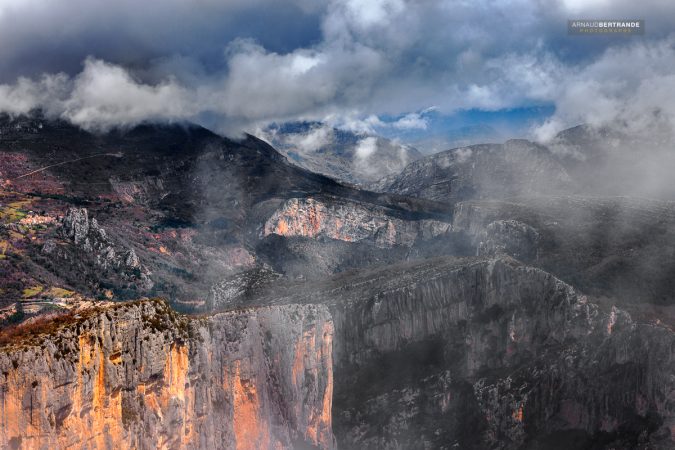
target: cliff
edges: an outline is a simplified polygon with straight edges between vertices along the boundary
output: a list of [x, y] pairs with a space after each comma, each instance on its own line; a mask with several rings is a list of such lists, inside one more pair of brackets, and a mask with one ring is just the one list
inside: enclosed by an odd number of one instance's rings
[[[29, 321], [0, 335], [0, 448], [333, 448], [331, 425], [340, 449], [383, 448], [542, 449], [558, 448], [657, 449], [674, 447], [675, 414], [673, 314], [671, 298], [675, 288], [675, 210], [672, 203], [611, 198], [557, 197], [518, 198], [572, 190], [566, 170], [546, 148], [520, 141], [455, 149], [415, 161], [389, 184], [387, 195], [363, 191], [291, 165], [270, 146], [250, 136], [236, 143], [196, 127], [149, 125], [94, 135], [60, 123], [49, 123], [28, 133], [10, 119], [2, 134], [0, 204], [0, 299], [1, 317]], [[85, 305], [50, 322], [26, 308], [41, 303], [45, 314], [55, 314], [62, 297], [75, 304], [88, 297], [136, 298], [147, 295], [167, 297], [175, 307], [193, 310], [248, 308], [190, 320], [155, 302], [122, 304], [84, 313]], [[479, 255], [467, 259], [440, 255]]]
[[305, 199], [290, 199], [267, 220], [264, 227], [264, 237], [273, 234], [288, 237], [298, 236], [310, 238], [324, 237], [346, 242], [367, 242], [379, 247], [387, 248], [396, 245], [411, 247], [417, 239], [430, 239], [441, 235], [449, 231], [451, 224], [429, 219], [408, 221], [387, 215], [381, 208], [368, 207], [357, 203], [334, 201], [329, 204], [310, 198]]
[[318, 306], [287, 306], [240, 310], [197, 319], [189, 319], [172, 312], [164, 302], [150, 300], [118, 305], [40, 325], [15, 337], [0, 350], [0, 446], [7, 448], [200, 448], [254, 449], [309, 448], [331, 449], [335, 447], [331, 427], [333, 326], [326, 308]]
[[269, 303], [320, 302], [329, 306], [335, 325], [334, 361], [335, 365], [334, 431], [341, 449], [373, 448], [401, 449], [416, 448], [516, 449], [523, 448], [672, 448], [675, 438], [674, 382], [672, 378], [675, 335], [668, 326], [637, 322], [621, 309], [600, 307], [551, 274], [507, 257], [489, 258], [440, 258], [343, 275], [313, 286], [290, 285], [285, 291], [279, 287], [256, 301]]
[[[353, 303], [335, 303], [331, 310], [336, 324], [336, 433], [343, 448], [407, 448], [420, 441], [424, 448], [436, 448], [452, 442], [463, 448], [548, 448], [557, 440], [574, 449], [578, 444], [555, 435], [566, 431], [588, 445], [628, 448], [650, 444], [654, 448], [666, 448], [674, 442], [675, 413], [670, 400], [675, 392], [672, 357], [675, 336], [668, 328], [636, 323], [627, 314], [615, 308], [605, 312], [549, 273], [499, 258], [440, 270], [443, 266], [421, 268], [414, 279], [385, 285], [379, 295]], [[403, 274], [392, 274], [392, 279], [401, 279]]]
[[[554, 274], [583, 292], [596, 297], [607, 297], [636, 316], [653, 306], [672, 307], [675, 288], [675, 261], [672, 257], [675, 247], [675, 206], [674, 202], [622, 197], [553, 196], [533, 198], [514, 198], [507, 201], [490, 200], [461, 202], [455, 206], [452, 229], [458, 233], [463, 231], [474, 248], [474, 254], [492, 255], [505, 253]], [[670, 320], [671, 313], [665, 311], [652, 319]]]

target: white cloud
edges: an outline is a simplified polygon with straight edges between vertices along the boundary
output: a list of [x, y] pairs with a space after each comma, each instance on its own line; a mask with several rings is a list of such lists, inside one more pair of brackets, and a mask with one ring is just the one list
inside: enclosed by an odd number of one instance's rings
[[582, 11], [591, 9], [595, 9], [599, 7], [606, 7], [610, 1], [606, 0], [562, 0], [563, 6], [568, 10], [572, 12], [578, 13]]
[[550, 139], [561, 129], [583, 123], [597, 127], [610, 126], [631, 134], [647, 134], [666, 129], [675, 132], [675, 37], [647, 44], [638, 43], [622, 48], [610, 49], [594, 62], [576, 71], [560, 69], [551, 73], [552, 82], [546, 95], [556, 104], [555, 114], [542, 125], [533, 130], [534, 136], [544, 141]]
[[311, 128], [308, 132], [290, 134], [286, 135], [284, 143], [300, 153], [312, 153], [332, 143], [333, 139], [333, 128], [327, 125], [322, 125]]
[[387, 25], [390, 21], [391, 17], [401, 12], [405, 9], [405, 3], [401, 0], [370, 0], [366, 1], [360, 0], [345, 0], [336, 2], [336, 3], [344, 5], [347, 13], [352, 22], [361, 27], [368, 27], [376, 25], [381, 26]]
[[36, 81], [23, 77], [18, 79], [16, 83], [12, 85], [0, 85], [0, 111], [6, 112], [13, 115], [25, 114], [36, 108], [43, 107], [49, 112], [54, 109], [58, 109], [58, 103], [67, 94], [69, 82], [68, 77], [63, 74], [58, 74], [54, 75], [45, 75]]
[[[425, 130], [427, 123], [421, 110], [433, 103], [442, 114], [469, 108], [491, 110], [543, 103], [556, 104], [556, 117], [535, 133], [544, 136], [556, 127], [580, 121], [611, 121], [619, 110], [634, 123], [641, 123], [626, 105], [640, 105], [641, 110], [658, 107], [669, 116], [668, 94], [669, 76], [675, 74], [671, 48], [656, 43], [671, 26], [665, 18], [675, 15], [675, 3], [646, 0], [638, 5], [627, 0], [612, 2], [613, 14], [646, 17], [650, 34], [641, 40], [611, 40], [574, 39], [563, 36], [566, 21], [576, 7], [589, 13], [602, 8], [601, 1], [586, 3], [560, 0], [551, 4], [533, 0], [464, 2], [388, 0], [359, 1], [355, 0], [296, 1], [282, 5], [266, 0], [221, 2], [204, 0], [198, 8], [182, 0], [169, 0], [160, 8], [127, 0], [116, 2], [74, 0], [66, 6], [53, 1], [0, 2], [0, 78], [12, 80], [0, 86], [0, 110], [17, 114], [39, 106], [90, 129], [132, 124], [147, 120], [199, 120], [206, 116], [222, 130], [233, 132], [289, 120], [319, 120], [365, 134], [386, 126], [401, 130]], [[264, 20], [258, 26], [249, 19], [271, 11], [275, 13], [274, 27]], [[378, 116], [402, 117], [392, 124], [383, 123]], [[274, 40], [278, 28], [289, 42]], [[660, 99], [649, 96], [649, 82], [655, 86], [650, 92], [660, 92]], [[23, 71], [31, 75], [17, 79], [10, 74]], [[292, 20], [281, 15], [286, 9], [294, 13]], [[62, 64], [71, 69], [66, 76], [60, 72]], [[640, 99], [630, 96], [642, 88]], [[591, 96], [594, 104], [583, 104]], [[57, 69], [45, 72], [43, 66]]]
[[355, 152], [357, 159], [365, 163], [365, 161], [377, 151], [377, 137], [367, 137], [360, 140], [355, 150]]
[[155, 119], [174, 120], [194, 116], [198, 110], [193, 93], [169, 80], [156, 85], [143, 84], [134, 80], [127, 71], [120, 67], [96, 60], [90, 59], [85, 62], [84, 71], [74, 80], [74, 87], [69, 97], [64, 103], [64, 110], [62, 116], [86, 128], [106, 128], [112, 125], [129, 126], [144, 120]]
[[394, 128], [406, 130], [413, 129], [426, 129], [428, 125], [427, 119], [423, 117], [422, 113], [411, 113], [402, 117], [393, 123], [391, 124]]
[[333, 126], [333, 127], [345, 130], [358, 134], [374, 134], [376, 128], [388, 126], [388, 125], [375, 115], [369, 115], [364, 117], [356, 112], [351, 111], [347, 112], [342, 112], [338, 114], [331, 114], [324, 118], [323, 121]]

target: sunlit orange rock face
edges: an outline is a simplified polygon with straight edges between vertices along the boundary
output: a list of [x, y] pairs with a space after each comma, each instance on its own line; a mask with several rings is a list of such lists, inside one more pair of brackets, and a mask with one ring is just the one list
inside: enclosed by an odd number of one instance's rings
[[408, 221], [387, 215], [384, 211], [373, 207], [367, 208], [355, 202], [351, 203], [335, 201], [327, 204], [311, 198], [307, 199], [290, 199], [267, 220], [264, 227], [264, 236], [275, 234], [288, 237], [296, 236], [311, 238], [323, 237], [350, 242], [367, 242], [383, 248], [391, 247], [395, 245], [410, 246], [418, 239], [428, 239], [450, 231], [450, 224], [433, 220], [424, 220]]
[[303, 447], [330, 449], [335, 447], [331, 426], [333, 325], [324, 307], [295, 305], [261, 308], [220, 314], [204, 319], [187, 319], [172, 312], [161, 302], [147, 301], [112, 307], [72, 323], [63, 324], [59, 331], [26, 341], [20, 340], [0, 350], [0, 448], [52, 449], [165, 448], [281, 449]]

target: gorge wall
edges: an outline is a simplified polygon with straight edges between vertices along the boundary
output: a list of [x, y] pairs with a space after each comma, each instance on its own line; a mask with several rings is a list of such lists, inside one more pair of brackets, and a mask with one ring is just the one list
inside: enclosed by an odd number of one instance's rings
[[551, 442], [574, 448], [590, 445], [632, 449], [640, 445], [666, 449], [675, 443], [675, 385], [672, 378], [675, 335], [666, 327], [637, 323], [616, 307], [605, 312], [552, 275], [505, 257], [458, 264], [442, 260], [389, 274], [388, 283], [381, 280], [383, 273], [359, 284], [378, 283], [381, 288], [379, 294], [330, 303], [336, 329], [336, 364], [335, 431], [341, 448], [442, 448], [450, 444], [465, 448], [551, 448]]
[[266, 221], [264, 228], [264, 236], [275, 234], [288, 237], [297, 236], [312, 238], [324, 237], [341, 241], [354, 242], [364, 241], [383, 248], [390, 248], [396, 245], [411, 247], [417, 239], [429, 239], [449, 232], [450, 224], [434, 220], [424, 220], [408, 221], [389, 216], [379, 208], [369, 207], [355, 203], [334, 201], [329, 204], [312, 198], [302, 199], [293, 198], [287, 201]]
[[651, 306], [668, 307], [673, 305], [675, 262], [673, 258], [675, 235], [675, 208], [672, 202], [621, 197], [552, 196], [536, 198], [513, 198], [506, 201], [487, 200], [462, 202], [454, 205], [453, 230], [458, 233], [463, 232], [473, 246], [473, 254], [487, 255], [506, 254], [553, 274], [590, 296], [609, 298], [614, 303], [634, 315], [669, 321], [672, 314], [666, 311], [650, 313]]
[[396, 449], [424, 448], [501, 449], [540, 448], [672, 448], [675, 442], [675, 400], [674, 364], [675, 335], [668, 325], [638, 322], [620, 309], [600, 307], [555, 276], [507, 257], [455, 258], [445, 257], [348, 274], [311, 286], [290, 285], [284, 292], [277, 284], [272, 292], [255, 300], [264, 303], [326, 303], [335, 323], [334, 362], [336, 383], [333, 414], [334, 432], [341, 449], [379, 448]]
[[86, 315], [35, 326], [34, 332], [17, 337], [0, 349], [0, 448], [222, 448], [239, 450], [269, 448], [335, 448], [331, 427], [332, 389], [332, 345], [333, 327], [327, 310], [320, 306], [287, 306], [240, 310], [197, 319], [176, 315], [164, 302], [149, 300], [95, 310]]

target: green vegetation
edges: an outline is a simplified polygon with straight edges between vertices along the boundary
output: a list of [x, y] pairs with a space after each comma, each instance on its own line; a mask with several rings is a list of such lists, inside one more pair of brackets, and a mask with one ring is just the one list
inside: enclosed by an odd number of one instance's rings
[[27, 216], [26, 208], [30, 206], [32, 200], [23, 200], [10, 203], [6, 206], [0, 208], [0, 221], [7, 223], [13, 223], [17, 222], [23, 218]]
[[30, 288], [25, 288], [22, 293], [22, 297], [25, 299], [32, 298], [36, 296], [42, 292], [44, 288], [43, 286], [37, 285]]
[[145, 301], [152, 303], [155, 309], [154, 314], [143, 314], [142, 318], [144, 325], [155, 331], [162, 332], [172, 330], [177, 331], [182, 338], [186, 339], [190, 337], [190, 326], [189, 328], [190, 319], [186, 316], [179, 313], [172, 309], [164, 299], [158, 298], [153, 298]]
[[57, 298], [71, 298], [76, 293], [73, 291], [58, 287], [53, 287], [51, 288], [45, 292], [45, 295], [50, 297]]
[[7, 318], [7, 323], [11, 324], [15, 324], [19, 323], [24, 320], [25, 316], [24, 310], [23, 309], [23, 305], [21, 302], [17, 302], [16, 305], [16, 310], [12, 315]]

